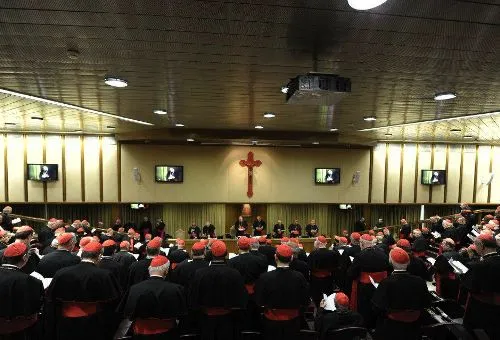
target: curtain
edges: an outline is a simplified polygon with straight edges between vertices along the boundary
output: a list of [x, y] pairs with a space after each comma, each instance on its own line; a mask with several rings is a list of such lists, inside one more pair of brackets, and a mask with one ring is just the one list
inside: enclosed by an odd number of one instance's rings
[[47, 219], [53, 218], [63, 219], [66, 223], [70, 224], [75, 220], [88, 220], [91, 226], [97, 226], [98, 222], [103, 222], [105, 227], [111, 226], [113, 220], [112, 211], [112, 204], [47, 204]]
[[303, 228], [303, 234], [305, 226], [309, 223], [311, 219], [315, 219], [317, 224], [320, 228], [320, 233], [326, 234], [330, 227], [331, 223], [329, 211], [329, 206], [326, 204], [269, 204], [267, 210], [267, 219], [268, 229], [271, 230], [278, 219], [287, 227], [297, 219]]
[[370, 220], [367, 220], [367, 224], [374, 226], [378, 221], [381, 217], [387, 226], [400, 225], [400, 221], [403, 217], [410, 223], [417, 222], [420, 217], [420, 205], [370, 205]]

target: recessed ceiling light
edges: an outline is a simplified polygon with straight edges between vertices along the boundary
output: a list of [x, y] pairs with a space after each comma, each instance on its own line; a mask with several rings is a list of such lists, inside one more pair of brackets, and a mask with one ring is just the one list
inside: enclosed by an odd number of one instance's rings
[[115, 129], [115, 126], [108, 126], [105, 128], [110, 129]]
[[461, 132], [461, 129], [453, 128], [454, 129], [450, 129], [450, 132]]
[[185, 125], [180, 123], [176, 123], [175, 126], [178, 127], [184, 127]]
[[439, 101], [447, 100], [456, 98], [456, 94], [451, 92], [442, 92], [444, 93], [439, 93], [434, 96], [434, 100]]
[[3, 124], [6, 126], [14, 126], [17, 124], [12, 122], [11, 122], [7, 122]]
[[43, 103], [67, 108], [91, 114], [110, 117], [121, 120], [142, 125], [153, 126], [154, 124], [146, 122], [117, 115], [111, 114], [106, 112], [89, 109], [84, 107], [53, 100], [41, 97], [34, 96], [19, 92], [10, 90], [4, 88], [0, 88], [0, 93], [8, 94], [9, 95], [31, 100]]
[[128, 82], [126, 80], [115, 77], [106, 77], [105, 79], [105, 83], [110, 86], [114, 87], [123, 88], [128, 86]]
[[161, 115], [166, 115], [167, 113], [167, 111], [166, 110], [159, 109], [152, 111], [156, 114]]
[[385, 136], [392, 136], [392, 133], [385, 133]]
[[288, 86], [283, 86], [281, 87], [281, 91], [283, 94], [287, 94], [288, 90], [289, 90]]
[[471, 135], [466, 135], [462, 138], [467, 139], [472, 139], [475, 137]]
[[264, 118], [274, 118], [276, 115], [274, 113], [270, 112], [266, 112], [265, 114], [264, 112]]
[[374, 116], [367, 116], [369, 117], [364, 117], [364, 120], [367, 121], [376, 121], [377, 118]]
[[337, 131], [339, 130], [335, 128], [331, 128], [330, 131], [333, 132]]
[[37, 120], [42, 121], [45, 119], [42, 117], [31, 117], [32, 120]]
[[189, 138], [188, 137], [187, 142], [194, 142], [195, 140], [191, 138]]
[[260, 125], [258, 125], [254, 127], [256, 128], [254, 129], [263, 129], [264, 127]]
[[317, 145], [321, 144], [317, 141], [316, 141], [311, 144], [315, 145]]
[[359, 10], [366, 10], [374, 8], [381, 5], [387, 1], [388, 0], [348, 0], [348, 4], [353, 8]]

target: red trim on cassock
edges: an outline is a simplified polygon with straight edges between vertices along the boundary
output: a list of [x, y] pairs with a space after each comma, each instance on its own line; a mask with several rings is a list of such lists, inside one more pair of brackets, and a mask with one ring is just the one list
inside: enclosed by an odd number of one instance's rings
[[170, 269], [173, 270], [177, 267], [177, 263], [173, 263], [173, 261], [170, 265]]
[[246, 287], [247, 292], [249, 295], [253, 295], [255, 292], [255, 283], [247, 283], [249, 284], [245, 284], [245, 289]]
[[204, 308], [204, 313], [209, 316], [219, 316], [226, 315], [232, 312], [231, 311], [231, 310], [227, 308], [219, 307], [207, 307], [209, 308]]
[[315, 270], [311, 272], [311, 275], [317, 278], [324, 278], [329, 277], [333, 274], [329, 271], [325, 270]]
[[449, 274], [442, 277], [441, 274], [436, 273], [435, 275], [436, 287], [436, 294], [439, 296], [441, 296], [441, 280], [442, 278], [446, 278], [452, 280], [456, 280], [456, 276], [455, 273], [447, 273]]
[[92, 302], [62, 302], [62, 316], [69, 318], [73, 318], [86, 317], [97, 313], [98, 303]]
[[361, 272], [358, 280], [353, 280], [351, 290], [350, 307], [353, 311], [357, 311], [357, 292], [359, 283], [368, 284], [372, 284], [369, 277], [371, 276], [373, 280], [377, 283], [379, 283], [388, 276], [386, 271], [380, 272]]
[[159, 334], [167, 332], [172, 329], [175, 328], [176, 324], [175, 319], [135, 319], [133, 326], [133, 330], [134, 334], [147, 335]]
[[30, 327], [36, 323], [38, 315], [34, 314], [26, 317], [15, 317], [11, 319], [4, 318], [0, 318], [0, 335], [4, 335], [9, 334], [20, 332]]
[[426, 253], [425, 251], [419, 252], [414, 251], [413, 254], [415, 257], [423, 257], [427, 254]]
[[291, 320], [298, 317], [299, 315], [299, 310], [297, 309], [267, 309], [264, 311], [264, 315], [268, 320], [277, 321], [286, 321]]
[[421, 313], [422, 312], [418, 311], [406, 310], [408, 311], [394, 311], [387, 314], [387, 316], [389, 319], [401, 322], [409, 323], [417, 321], [419, 318]]

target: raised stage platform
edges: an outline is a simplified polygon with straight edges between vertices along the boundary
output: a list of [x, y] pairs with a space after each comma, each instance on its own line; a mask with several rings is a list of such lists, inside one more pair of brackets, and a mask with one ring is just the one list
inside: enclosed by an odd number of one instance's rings
[[[310, 253], [314, 248], [314, 244], [315, 238], [299, 238], [299, 243], [303, 245], [303, 248], [306, 253]], [[237, 253], [238, 251], [237, 243], [237, 239], [221, 239], [227, 244], [228, 253]], [[193, 244], [199, 241], [195, 239], [186, 239], [185, 241], [187, 250], [190, 251]], [[281, 243], [280, 239], [272, 239], [273, 245], [278, 245]], [[168, 239], [169, 243], [175, 244], [176, 239]], [[331, 246], [331, 239], [327, 237], [328, 243], [327, 247]]]

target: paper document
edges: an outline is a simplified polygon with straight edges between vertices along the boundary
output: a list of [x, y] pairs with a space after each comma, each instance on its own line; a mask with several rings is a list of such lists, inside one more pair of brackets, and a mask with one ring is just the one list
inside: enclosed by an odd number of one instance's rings
[[480, 233], [475, 230], [473, 230], [471, 231], [474, 236], [476, 236], [476, 237], [480, 235]]
[[81, 257], [83, 250], [84, 249], [81, 249], [77, 252], [77, 256], [80, 257]]
[[45, 278], [40, 274], [37, 272], [33, 272], [29, 275], [38, 279], [42, 282], [44, 289], [48, 289], [47, 288], [50, 284], [52, 280], [52, 278]]
[[467, 234], [467, 237], [474, 242], [476, 238], [476, 237], [471, 234]]
[[94, 227], [91, 231], [92, 234], [95, 233], [96, 229]]
[[435, 231], [430, 234], [432, 234], [435, 239], [436, 237], [436, 239], [441, 237], [441, 234]]
[[379, 284], [380, 283], [375, 282], [371, 276], [369, 276], [369, 278], [372, 284], [375, 288], [378, 288]]
[[435, 259], [431, 257], [427, 257], [426, 260], [430, 263], [432, 264], [430, 265], [434, 265], [436, 261]]
[[135, 253], [132, 254], [137, 260], [139, 256], [139, 254], [133, 254]]
[[354, 259], [354, 257], [353, 256], [349, 256], [349, 257], [351, 261], [352, 263]]
[[134, 244], [134, 248], [138, 250], [143, 244], [140, 242], [138, 242]]
[[344, 251], [344, 249], [339, 249], [338, 251], [340, 255], [342, 255]]
[[328, 296], [325, 294], [323, 294], [323, 298], [325, 301], [325, 305], [324, 309], [330, 311], [336, 311], [335, 300], [336, 293], [334, 293], [329, 296]]
[[228, 255], [229, 259], [235, 258], [233, 257], [239, 256], [237, 254], [233, 253], [229, 253], [229, 257]]
[[464, 274], [468, 272], [468, 268], [464, 266], [461, 262], [451, 259], [450, 258], [449, 263], [453, 268], [455, 273], [460, 274]]
[[266, 271], [270, 272], [276, 270], [276, 267], [272, 266], [273, 265], [268, 265], [268, 270]]
[[168, 256], [170, 249], [171, 248], [160, 248], [160, 249], [164, 254], [165, 252], [165, 256]]
[[11, 221], [12, 224], [16, 224], [21, 222], [21, 219], [19, 218], [17, 218]]
[[310, 253], [306, 253], [306, 256], [309, 256]]

